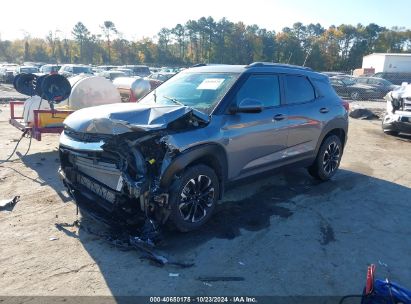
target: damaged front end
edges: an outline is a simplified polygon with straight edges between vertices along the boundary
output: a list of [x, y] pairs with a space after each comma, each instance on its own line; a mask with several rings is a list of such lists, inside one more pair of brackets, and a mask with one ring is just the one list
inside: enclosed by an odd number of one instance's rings
[[[148, 220], [160, 224], [165, 223], [170, 213], [169, 196], [170, 184], [161, 184], [162, 175], [175, 157], [183, 152], [171, 144], [173, 134], [205, 126], [208, 122], [208, 116], [190, 108], [182, 106], [145, 108], [141, 107], [128, 111], [111, 112], [107, 109], [108, 116], [91, 119], [87, 119], [87, 113], [75, 113], [65, 121], [65, 129], [60, 138], [60, 156], [61, 164], [60, 173], [66, 187], [81, 209], [107, 223], [114, 224], [136, 225]], [[130, 119], [140, 116], [140, 123], [134, 122]]]
[[387, 104], [387, 111], [383, 119], [382, 125], [384, 132], [389, 133], [396, 134], [400, 132], [411, 133], [411, 85], [404, 85], [389, 93], [385, 97]]

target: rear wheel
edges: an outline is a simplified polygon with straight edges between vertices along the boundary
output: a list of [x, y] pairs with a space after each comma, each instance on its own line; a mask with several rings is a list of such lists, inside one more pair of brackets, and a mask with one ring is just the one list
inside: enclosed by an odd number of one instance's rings
[[171, 213], [170, 217], [174, 225], [181, 231], [189, 231], [197, 229], [207, 222], [210, 218], [215, 208], [219, 195], [219, 181], [214, 171], [209, 167], [205, 165], [194, 165], [196, 166], [189, 167], [184, 171], [174, 190], [170, 194]]
[[335, 135], [331, 135], [326, 138], [321, 145], [318, 153], [316, 158], [314, 162], [308, 169], [309, 173], [314, 177], [321, 180], [327, 180], [331, 178], [336, 172], [340, 164], [341, 159], [343, 151], [342, 145], [341, 141], [339, 137]]
[[350, 96], [352, 100], [360, 100], [360, 96], [361, 97], [359, 92], [358, 91], [354, 91], [350, 93]]

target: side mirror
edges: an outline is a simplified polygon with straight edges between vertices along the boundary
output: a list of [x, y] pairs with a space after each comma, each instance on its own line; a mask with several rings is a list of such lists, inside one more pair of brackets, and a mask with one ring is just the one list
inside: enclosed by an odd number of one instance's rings
[[238, 105], [231, 108], [231, 112], [234, 113], [258, 113], [262, 111], [263, 107], [263, 105], [261, 101], [254, 99], [250, 98], [246, 98], [242, 100], [241, 100], [239, 104]]

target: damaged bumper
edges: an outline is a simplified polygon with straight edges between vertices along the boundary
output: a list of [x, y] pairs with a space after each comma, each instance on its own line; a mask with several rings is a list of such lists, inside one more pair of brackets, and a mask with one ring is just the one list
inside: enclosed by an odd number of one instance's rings
[[120, 222], [133, 222], [140, 221], [155, 210], [159, 203], [164, 205], [168, 204], [168, 195], [153, 191], [153, 180], [148, 178], [143, 157], [139, 151], [134, 149], [133, 154], [121, 153], [117, 154], [103, 149], [107, 140], [96, 137], [86, 142], [79, 141], [72, 138], [73, 134], [68, 135], [63, 132], [61, 136], [59, 149], [61, 165], [59, 172], [61, 179], [81, 210], [107, 223]]
[[411, 112], [407, 111], [397, 111], [394, 113], [387, 113], [383, 119], [383, 129], [386, 131], [392, 131], [396, 132], [409, 133], [411, 134]]
[[127, 222], [141, 219], [141, 216], [165, 223], [171, 211], [168, 200], [168, 194], [176, 172], [168, 170], [175, 159], [181, 152], [172, 142], [169, 138], [175, 133], [202, 127], [208, 124], [208, 116], [186, 106], [166, 106], [148, 107], [133, 105], [111, 105], [79, 110], [69, 116], [64, 122], [65, 128], [60, 138], [60, 158], [62, 179], [81, 209], [85, 207], [89, 209], [101, 210], [111, 218], [116, 218]]

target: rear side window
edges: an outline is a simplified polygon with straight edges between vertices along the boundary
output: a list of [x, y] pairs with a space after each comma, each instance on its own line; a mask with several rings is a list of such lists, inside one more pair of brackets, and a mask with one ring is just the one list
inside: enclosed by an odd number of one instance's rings
[[272, 75], [251, 75], [242, 86], [237, 93], [236, 100], [237, 104], [246, 98], [254, 99], [262, 102], [264, 107], [271, 107], [280, 105], [280, 96], [279, 81], [278, 76]]
[[320, 96], [325, 96], [329, 97], [332, 96], [338, 98], [339, 98], [334, 89], [331, 85], [328, 79], [312, 79], [315, 86]]
[[291, 75], [287, 75], [285, 78], [286, 85], [286, 89], [285, 93], [287, 102], [289, 104], [301, 103], [310, 101], [315, 99], [314, 89], [307, 77], [303, 76]]

